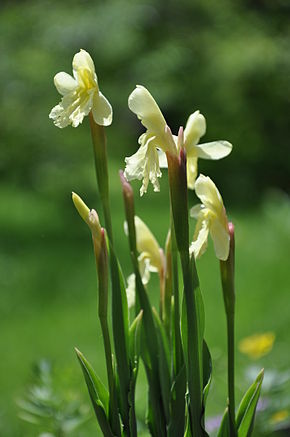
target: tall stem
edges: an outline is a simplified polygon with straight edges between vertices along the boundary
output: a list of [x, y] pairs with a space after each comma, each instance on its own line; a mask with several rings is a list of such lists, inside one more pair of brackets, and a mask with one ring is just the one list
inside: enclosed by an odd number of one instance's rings
[[227, 328], [228, 360], [228, 390], [229, 406], [230, 428], [230, 437], [236, 437], [235, 414], [235, 394], [234, 383], [235, 379], [234, 366], [235, 361], [234, 358], [234, 347], [235, 343], [234, 334], [234, 313], [228, 315], [227, 320]]
[[235, 284], [234, 280], [235, 260], [235, 250], [234, 231], [234, 227], [232, 223], [229, 223], [228, 227], [230, 236], [230, 247], [228, 259], [225, 261], [220, 261], [220, 268], [222, 285], [224, 302], [227, 322], [227, 332], [228, 366], [228, 391], [229, 413], [230, 437], [236, 437], [237, 435], [235, 419], [235, 332], [234, 334], [235, 326]]
[[186, 338], [187, 344], [184, 346], [187, 351], [187, 357], [186, 361], [189, 396], [189, 408], [192, 436], [199, 437], [204, 434], [201, 427], [202, 405], [202, 385], [201, 374], [202, 364], [200, 356], [200, 346], [198, 326], [198, 319], [197, 308], [195, 302], [195, 285], [193, 275], [193, 270], [189, 256], [189, 235], [188, 212], [187, 184], [186, 163], [186, 155], [184, 149], [181, 148], [179, 156], [168, 153], [167, 154], [170, 195], [173, 221], [177, 248], [181, 259], [185, 300], [187, 329]]
[[113, 236], [111, 216], [110, 210], [109, 195], [109, 184], [108, 167], [107, 152], [106, 141], [105, 128], [95, 123], [91, 112], [89, 116], [93, 146], [95, 163], [96, 173], [100, 196], [102, 204], [105, 222], [106, 230], [111, 244], [113, 244]]
[[171, 242], [172, 264], [172, 273], [173, 281], [172, 281], [174, 301], [174, 334], [175, 336], [174, 341], [175, 351], [174, 356], [175, 360], [174, 364], [175, 368], [175, 373], [178, 374], [184, 361], [183, 357], [181, 337], [180, 316], [180, 302], [179, 295], [178, 272], [177, 247], [173, 219], [171, 210]]

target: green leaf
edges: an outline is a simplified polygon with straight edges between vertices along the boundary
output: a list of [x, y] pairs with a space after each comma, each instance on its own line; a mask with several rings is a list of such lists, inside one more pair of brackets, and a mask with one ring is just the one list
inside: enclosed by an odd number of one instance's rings
[[184, 364], [175, 379], [172, 386], [171, 391], [170, 409], [171, 413], [171, 418], [170, 423], [168, 429], [168, 437], [182, 436], [184, 432], [185, 424], [185, 402], [186, 380], [186, 369]]
[[236, 423], [238, 431], [238, 437], [247, 437], [251, 435], [253, 427], [255, 415], [256, 408], [260, 394], [264, 373], [264, 369], [262, 369], [258, 375], [254, 383], [250, 387], [247, 391], [242, 400], [239, 407], [236, 419]]
[[140, 341], [141, 327], [143, 311], [141, 310], [131, 325], [129, 332], [129, 343], [131, 370], [130, 387], [128, 396], [129, 404], [129, 418], [130, 436], [137, 437], [137, 425], [135, 409], [135, 391], [139, 365], [140, 345]]
[[160, 381], [162, 398], [163, 402], [163, 406], [166, 418], [166, 423], [168, 424], [170, 420], [170, 413], [169, 409], [170, 399], [171, 379], [170, 374], [170, 352], [169, 348], [168, 339], [164, 327], [161, 323], [160, 319], [155, 309], [153, 309], [153, 315], [155, 319], [159, 350], [159, 355], [158, 359], [159, 365], [159, 377]]
[[212, 362], [210, 352], [208, 348], [207, 344], [204, 340], [203, 343], [203, 401], [205, 405], [207, 398], [212, 378]]
[[101, 429], [105, 437], [114, 437], [108, 420], [108, 407], [109, 395], [107, 390], [95, 373], [92, 367], [81, 352], [77, 349], [75, 349], [82, 369], [89, 393], [93, 407]]
[[230, 436], [229, 419], [229, 415], [228, 406], [225, 410], [221, 423], [218, 433], [218, 436], [216, 437], [228, 437]]
[[138, 359], [140, 354], [140, 340], [141, 326], [143, 314], [143, 313], [142, 309], [132, 323], [129, 330], [129, 348], [130, 358], [133, 363], [136, 358]]
[[203, 341], [203, 388], [202, 409], [202, 416], [201, 420], [203, 428], [205, 431], [204, 424], [205, 408], [208, 394], [211, 383], [212, 377], [212, 362], [210, 353], [207, 345], [205, 341]]
[[136, 291], [140, 306], [143, 311], [142, 324], [142, 349], [141, 354], [145, 368], [149, 386], [148, 413], [148, 425], [150, 429], [154, 430], [154, 435], [162, 436], [166, 434], [166, 426], [165, 413], [163, 407], [162, 399], [160, 395], [162, 391], [161, 386], [159, 372], [159, 353], [158, 338], [154, 321], [153, 312], [148, 297], [147, 293], [141, 279], [138, 264], [136, 259], [132, 258], [134, 268], [134, 272], [136, 276]]
[[129, 326], [128, 307], [124, 279], [120, 266], [111, 245], [110, 246], [110, 261], [112, 285], [112, 315], [113, 335], [116, 359], [117, 367], [117, 373], [119, 382], [120, 404], [120, 411], [123, 423], [126, 430], [129, 429], [129, 410], [128, 395], [130, 388], [130, 374], [129, 351]]

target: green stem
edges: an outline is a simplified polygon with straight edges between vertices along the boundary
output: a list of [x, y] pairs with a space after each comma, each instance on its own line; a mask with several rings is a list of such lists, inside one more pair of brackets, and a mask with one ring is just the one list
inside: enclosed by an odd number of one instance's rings
[[89, 116], [93, 146], [95, 163], [96, 173], [100, 196], [102, 204], [104, 216], [106, 230], [111, 244], [113, 244], [113, 236], [111, 215], [110, 211], [109, 194], [109, 184], [108, 167], [107, 152], [106, 141], [105, 128], [95, 123], [92, 115], [90, 112]]
[[230, 246], [228, 259], [225, 261], [220, 261], [220, 268], [222, 285], [224, 302], [227, 322], [227, 338], [228, 360], [228, 392], [230, 437], [236, 437], [237, 433], [235, 419], [235, 283], [234, 279], [235, 261], [235, 251], [234, 230], [234, 226], [230, 222], [228, 226], [230, 238]]
[[128, 355], [128, 345], [126, 340], [128, 339], [128, 330], [126, 314], [127, 310], [124, 306], [120, 281], [118, 262], [114, 252], [113, 235], [109, 196], [109, 184], [108, 165], [106, 141], [105, 128], [95, 123], [91, 112], [89, 115], [94, 154], [96, 173], [100, 196], [103, 209], [105, 224], [109, 242], [111, 284], [112, 288], [112, 314], [113, 336], [114, 342], [118, 376], [120, 388], [120, 403], [119, 407], [124, 424], [124, 432], [126, 436], [129, 429], [129, 410], [128, 395], [130, 388], [130, 367]]
[[187, 350], [188, 354], [187, 358], [188, 362], [188, 384], [190, 399], [190, 408], [192, 431], [194, 437], [204, 436], [201, 427], [202, 403], [201, 369], [200, 368], [198, 327], [197, 316], [197, 310], [195, 302], [192, 272], [190, 267], [188, 250], [185, 252], [180, 252], [183, 276], [185, 298], [186, 304], [187, 334]]
[[235, 361], [234, 358], [234, 347], [235, 343], [234, 336], [234, 312], [227, 315], [227, 333], [228, 355], [228, 389], [229, 407], [230, 429], [230, 437], [236, 437], [235, 412], [235, 394], [234, 383], [235, 379], [234, 366]]
[[109, 396], [110, 408], [109, 414], [110, 416], [110, 423], [112, 423], [112, 427], [119, 436], [120, 434], [120, 426], [118, 416], [118, 409], [116, 391], [112, 363], [112, 355], [110, 339], [109, 330], [107, 320], [107, 318], [100, 315], [99, 316], [102, 331], [105, 354], [107, 373], [108, 382], [109, 390], [110, 398]]
[[178, 272], [177, 247], [172, 214], [171, 211], [171, 242], [172, 264], [172, 274], [173, 280], [172, 284], [173, 288], [174, 304], [174, 332], [175, 336], [174, 340], [175, 350], [175, 358], [174, 362], [175, 368], [175, 374], [178, 374], [184, 362], [183, 356], [181, 336], [180, 319], [180, 304], [179, 295]]

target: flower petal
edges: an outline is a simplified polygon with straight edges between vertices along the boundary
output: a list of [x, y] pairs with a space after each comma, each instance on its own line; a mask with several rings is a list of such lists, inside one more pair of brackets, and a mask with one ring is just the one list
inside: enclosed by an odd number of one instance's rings
[[189, 250], [190, 254], [194, 254], [195, 258], [199, 258], [205, 251], [207, 247], [209, 228], [209, 221], [201, 215], [197, 222], [194, 235], [193, 241], [190, 246]]
[[125, 157], [126, 167], [124, 173], [127, 180], [140, 179], [144, 179], [140, 190], [141, 197], [145, 192], [146, 193], [149, 181], [153, 184], [154, 191], [159, 191], [159, 185], [158, 178], [162, 176], [159, 165], [159, 160], [157, 150], [154, 143], [155, 137], [150, 137], [147, 141], [143, 143], [136, 153], [129, 157]]
[[84, 70], [83, 69], [89, 70], [92, 74], [95, 74], [95, 70], [94, 63], [89, 53], [82, 49], [74, 56], [72, 64], [74, 73], [75, 78], [75, 74], [80, 70]]
[[168, 164], [167, 160], [166, 153], [159, 149], [158, 151], [157, 149], [159, 160], [159, 167], [162, 168], [168, 168]]
[[197, 174], [197, 157], [188, 155], [187, 160], [187, 182], [188, 188], [193, 189], [194, 189], [195, 185], [196, 178]]
[[206, 130], [206, 123], [205, 118], [199, 111], [195, 111], [194, 113], [190, 115], [187, 121], [186, 126], [184, 132], [184, 146], [187, 152], [190, 148], [194, 146], [198, 143], [200, 138], [205, 134]]
[[219, 216], [221, 215], [224, 209], [222, 198], [217, 188], [214, 183], [210, 178], [200, 174], [198, 178], [195, 183], [195, 191], [197, 195], [203, 204], [215, 214]]
[[217, 160], [225, 157], [231, 153], [232, 149], [232, 144], [226, 141], [216, 141], [197, 145], [196, 144], [195, 149], [198, 157], [201, 158], [206, 159]]
[[225, 261], [226, 261], [229, 255], [230, 243], [230, 236], [228, 231], [222, 223], [217, 219], [213, 219], [211, 222], [210, 227], [210, 232], [214, 245], [215, 252], [218, 259]]
[[76, 80], [70, 75], [64, 72], [60, 72], [55, 75], [54, 79], [54, 83], [56, 87], [58, 92], [62, 95], [65, 95], [69, 93], [74, 92], [78, 88], [78, 84]]
[[198, 219], [200, 215], [200, 213], [204, 208], [205, 207], [201, 204], [198, 204], [194, 206], [190, 209], [190, 217], [192, 217], [196, 219]]
[[130, 110], [137, 115], [143, 125], [150, 131], [155, 134], [155, 135], [159, 133], [163, 135], [166, 124], [166, 122], [156, 102], [152, 96], [146, 88], [140, 85], [137, 85], [134, 91], [130, 95], [128, 99], [128, 105]]
[[126, 291], [128, 307], [129, 309], [133, 307], [135, 304], [136, 293], [135, 284], [135, 274], [133, 273], [127, 277], [127, 286]]
[[93, 100], [93, 103], [92, 112], [94, 120], [98, 125], [105, 126], [109, 126], [112, 122], [112, 117], [113, 113], [111, 104], [109, 102], [104, 95], [100, 92], [95, 92]]
[[92, 107], [92, 102], [93, 94], [84, 93], [69, 93], [64, 96], [59, 104], [52, 109], [49, 115], [49, 118], [53, 119], [54, 123], [57, 127], [64, 128], [70, 124], [74, 127], [77, 127], [82, 122], [84, 117], [89, 113]]
[[136, 240], [137, 249], [140, 254], [149, 259], [150, 263], [150, 267], [152, 267], [151, 271], [160, 271], [162, 264], [160, 249], [157, 241], [150, 230], [144, 222], [137, 216], [135, 216]]

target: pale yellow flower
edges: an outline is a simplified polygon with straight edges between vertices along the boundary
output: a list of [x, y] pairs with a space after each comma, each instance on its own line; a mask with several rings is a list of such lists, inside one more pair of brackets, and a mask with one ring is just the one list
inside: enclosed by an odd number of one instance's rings
[[214, 160], [218, 160], [227, 156], [232, 151], [232, 145], [226, 141], [216, 141], [200, 144], [199, 145], [200, 138], [206, 133], [206, 121], [204, 116], [198, 111], [196, 111], [189, 116], [184, 132], [184, 146], [187, 156], [187, 181], [189, 189], [194, 189], [198, 169], [197, 168], [197, 162], [199, 158]]
[[193, 241], [190, 247], [190, 253], [193, 253], [196, 258], [200, 257], [205, 251], [207, 247], [208, 235], [210, 234], [214, 243], [214, 247], [217, 258], [224, 261], [227, 260], [229, 254], [230, 238], [228, 227], [228, 222], [222, 198], [217, 188], [211, 179], [201, 174], [195, 182], [195, 191], [202, 203], [193, 207], [190, 212], [191, 216], [197, 219], [197, 221]]
[[152, 233], [145, 223], [137, 216], [135, 216], [136, 242], [137, 250], [140, 254], [138, 258], [142, 279], [144, 283], [148, 283], [149, 278], [148, 272], [158, 272], [160, 273], [163, 267], [163, 253], [157, 241]]
[[154, 191], [159, 191], [159, 183], [158, 179], [162, 175], [160, 169], [158, 152], [158, 148], [164, 152], [170, 151], [172, 153], [176, 153], [176, 148], [173, 137], [159, 108], [153, 97], [145, 87], [138, 85], [130, 95], [128, 101], [129, 109], [137, 115], [143, 125], [147, 130], [142, 134], [138, 140], [140, 147], [136, 153], [129, 157], [125, 158], [126, 166], [124, 173], [127, 180], [131, 180], [136, 179], [143, 180], [140, 192], [141, 196], [146, 193], [149, 181], [153, 184]]
[[[138, 259], [141, 278], [144, 285], [148, 284], [150, 277], [150, 272], [156, 272], [160, 275], [162, 271], [164, 262], [164, 256], [163, 252], [154, 236], [150, 230], [144, 222], [137, 216], [135, 216], [136, 242], [137, 250], [139, 254]], [[130, 275], [127, 279], [128, 287], [126, 288], [128, 301], [132, 302], [135, 288], [135, 275]], [[127, 233], [127, 223], [125, 223], [125, 233]]]
[[[197, 110], [189, 116], [184, 132], [184, 142], [183, 146], [186, 150], [187, 164], [187, 180], [188, 188], [194, 189], [196, 179], [198, 171], [198, 158], [201, 158], [211, 160], [218, 160], [225, 157], [230, 154], [232, 147], [231, 143], [222, 140], [199, 144], [200, 138], [206, 133], [206, 121], [204, 116]], [[159, 155], [159, 163], [161, 168], [167, 168], [167, 163], [165, 154], [161, 152]], [[177, 148], [178, 150], [178, 138], [173, 135]]]
[[288, 419], [290, 415], [288, 410], [285, 409], [283, 410], [278, 411], [271, 416], [269, 420], [270, 424], [277, 424], [283, 422], [287, 419]]
[[253, 359], [258, 359], [263, 356], [269, 353], [272, 349], [275, 339], [275, 333], [271, 332], [260, 334], [255, 334], [251, 336], [247, 337], [243, 339], [239, 342], [239, 350]]
[[99, 90], [97, 78], [93, 61], [91, 57], [85, 50], [82, 49], [74, 56], [72, 65], [73, 69], [73, 77], [65, 72], [57, 73], [54, 78], [54, 83], [59, 93], [63, 96], [59, 104], [52, 109], [49, 116], [57, 127], [63, 128], [71, 124], [73, 127], [77, 127], [91, 111], [95, 122], [96, 123], [103, 126], [109, 126], [112, 122], [112, 108], [110, 104], [103, 94]]
[[[126, 166], [124, 174], [128, 181], [134, 179], [143, 180], [140, 192], [141, 195], [145, 194], [150, 180], [155, 191], [159, 191], [159, 179], [162, 175], [160, 168], [167, 168], [166, 152], [176, 154], [180, 151], [177, 137], [172, 134], [161, 111], [153, 97], [145, 87], [138, 85], [129, 97], [128, 104], [131, 111], [135, 113], [143, 125], [147, 130], [138, 140], [140, 147], [136, 153], [129, 157], [125, 158]], [[194, 189], [195, 180], [197, 175], [197, 162], [198, 158], [217, 160], [226, 156], [232, 151], [232, 145], [226, 141], [216, 141], [202, 144], [198, 144], [201, 137], [205, 134], [206, 128], [205, 118], [199, 111], [195, 111], [188, 119], [184, 132], [184, 145], [187, 155], [187, 171], [188, 187]]]

